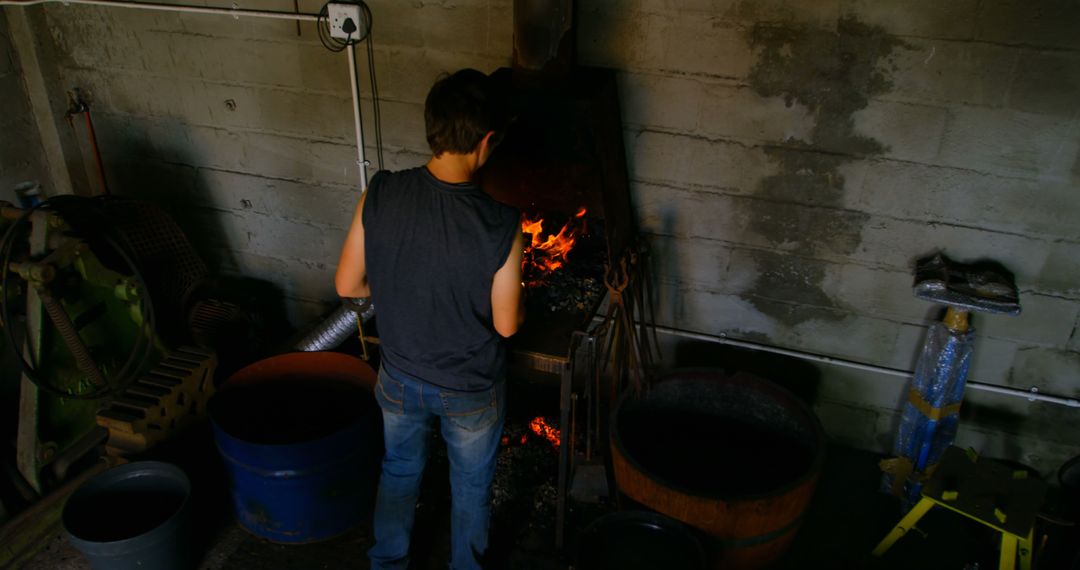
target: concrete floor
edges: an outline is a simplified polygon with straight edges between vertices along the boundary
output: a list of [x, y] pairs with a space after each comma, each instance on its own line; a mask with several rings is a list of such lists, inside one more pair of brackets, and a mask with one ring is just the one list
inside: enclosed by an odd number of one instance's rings
[[[867, 555], [897, 519], [898, 513], [894, 500], [877, 492], [879, 477], [876, 454], [831, 446], [816, 494], [807, 512], [801, 530], [779, 568], [884, 569], [918, 568], [967, 569], [997, 567], [995, 537], [978, 525], [951, 513], [931, 511], [920, 525], [921, 532], [910, 533], [879, 561]], [[197, 522], [207, 533], [200, 570], [226, 569], [297, 570], [301, 569], [368, 568], [365, 552], [372, 542], [367, 521], [340, 537], [314, 544], [287, 546], [271, 543], [243, 531], [225, 507], [226, 499], [219, 488], [203, 495]], [[496, 514], [493, 523], [492, 549], [498, 552], [497, 567], [543, 570], [569, 567], [572, 557], [555, 552], [551, 520], [509, 521]], [[446, 468], [436, 460], [428, 467], [436, 477], [428, 477], [418, 512], [413, 569], [445, 568], [448, 545], [446, 501], [437, 498], [448, 490], [438, 483], [438, 473]], [[28, 570], [79, 570], [91, 568], [84, 558], [58, 534], [43, 552], [24, 568]], [[1070, 539], [1060, 532], [1051, 536], [1040, 568], [1072, 568], [1061, 547], [1077, 544], [1075, 531]], [[581, 527], [606, 510], [606, 506], [576, 505], [569, 517], [568, 553]], [[197, 488], [206, 484], [205, 475], [213, 470], [187, 467]]]
[[[920, 522], [920, 532], [907, 533], [882, 559], [870, 559], [869, 552], [901, 516], [895, 499], [879, 492], [880, 474], [877, 454], [836, 446], [829, 446], [820, 480], [797, 537], [778, 568], [972, 569], [997, 567], [996, 537], [981, 526], [955, 514], [933, 510]], [[200, 534], [190, 547], [202, 553], [199, 569], [249, 569], [267, 570], [369, 568], [365, 553], [372, 543], [369, 519], [339, 537], [314, 544], [285, 546], [268, 542], [243, 530], [232, 515], [223, 467], [206, 424], [140, 458], [170, 461], [182, 467], [191, 478], [196, 521]], [[567, 547], [562, 554], [555, 550], [554, 503], [557, 456], [546, 441], [536, 438], [525, 445], [511, 444], [501, 450], [496, 477], [491, 541], [492, 567], [537, 570], [568, 568], [574, 561], [577, 538], [589, 523], [613, 508], [602, 504], [572, 503], [567, 520]], [[435, 444], [425, 479], [414, 534], [412, 569], [445, 568], [449, 549], [449, 489], [445, 453]], [[58, 533], [42, 552], [24, 567], [28, 570], [79, 570], [91, 568], [85, 558]], [[1052, 526], [1039, 569], [1080, 568], [1067, 550], [1080, 544], [1080, 532]], [[509, 410], [506, 432], [514, 442], [528, 434], [523, 418], [531, 418], [534, 409]], [[557, 400], [544, 402], [542, 396], [520, 396], [516, 401], [557, 408]], [[1054, 495], [1045, 503], [1054, 511]]]

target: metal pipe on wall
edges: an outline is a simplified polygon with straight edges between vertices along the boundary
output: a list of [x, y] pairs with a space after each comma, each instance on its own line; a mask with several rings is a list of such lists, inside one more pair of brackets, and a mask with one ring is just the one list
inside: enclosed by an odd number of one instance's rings
[[368, 164], [365, 157], [365, 151], [363, 143], [363, 130], [360, 112], [360, 104], [359, 85], [357, 81], [356, 65], [355, 60], [355, 44], [346, 47], [348, 58], [351, 91], [352, 91], [354, 121], [357, 142], [358, 164], [360, 174], [361, 188], [361, 193], [365, 192], [367, 188], [367, 168]]
[[318, 15], [314, 14], [253, 10], [234, 8], [220, 8], [200, 6], [163, 4], [151, 2], [134, 2], [107, 0], [0, 0], [0, 6], [30, 6], [50, 3], [91, 5], [132, 8], [149, 10], [194, 13], [252, 17], [289, 20], [312, 21], [318, 21]]
[[[877, 365], [873, 365], [811, 353], [782, 348], [764, 344], [693, 332], [661, 326], [656, 326], [657, 331], [671, 336], [699, 340], [788, 356], [804, 360], [904, 378], [910, 378], [914, 372]], [[968, 380], [965, 385], [972, 389], [1035, 401], [1057, 404], [1073, 408], [1080, 408], [1080, 400], [1072, 398], [1037, 392], [1035, 387], [1030, 391]]]

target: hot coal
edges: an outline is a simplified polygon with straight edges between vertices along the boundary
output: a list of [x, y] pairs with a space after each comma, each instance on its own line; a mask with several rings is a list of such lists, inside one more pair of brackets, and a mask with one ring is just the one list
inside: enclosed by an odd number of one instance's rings
[[[492, 487], [492, 514], [493, 544], [500, 544], [492, 554], [497, 567], [523, 567], [514, 562], [513, 553], [528, 552], [547, 557], [554, 549], [554, 544], [557, 498], [557, 481], [559, 450], [541, 435], [537, 435], [529, 428], [530, 418], [511, 418], [504, 425], [503, 442], [496, 459], [496, 472]], [[554, 428], [558, 427], [554, 417], [544, 417], [545, 421]]]
[[[557, 495], [558, 451], [546, 439], [533, 433], [528, 426], [531, 419], [511, 416], [506, 419], [496, 461], [496, 469], [491, 492], [491, 568], [521, 568], [510, 559], [524, 551], [546, 558], [553, 556]], [[444, 514], [450, 511], [449, 459], [437, 423], [433, 434], [415, 523], [414, 540], [422, 553], [427, 548], [437, 547], [433, 534], [445, 525], [445, 533], [449, 534], [449, 522]], [[555, 418], [545, 417], [551, 423]]]
[[545, 281], [545, 286], [529, 293], [529, 303], [538, 305], [541, 310], [552, 312], [566, 312], [583, 313], [596, 305], [603, 293], [603, 286], [599, 279], [591, 277], [582, 277], [573, 275], [568, 272], [556, 272]]
[[604, 293], [603, 272], [608, 259], [602, 220], [587, 219], [587, 229], [578, 236], [574, 246], [565, 257], [564, 264], [554, 271], [545, 271], [533, 264], [525, 263], [523, 278], [528, 288], [526, 297], [529, 311], [583, 314], [594, 309]]

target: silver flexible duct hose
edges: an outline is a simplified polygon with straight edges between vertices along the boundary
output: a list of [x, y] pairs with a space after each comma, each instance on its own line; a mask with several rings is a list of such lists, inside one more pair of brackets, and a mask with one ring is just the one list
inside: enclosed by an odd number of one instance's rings
[[298, 351], [321, 351], [333, 349], [342, 343], [350, 334], [358, 334], [358, 317], [363, 323], [369, 320], [375, 315], [375, 307], [369, 298], [343, 298], [341, 306], [294, 345], [294, 349]]

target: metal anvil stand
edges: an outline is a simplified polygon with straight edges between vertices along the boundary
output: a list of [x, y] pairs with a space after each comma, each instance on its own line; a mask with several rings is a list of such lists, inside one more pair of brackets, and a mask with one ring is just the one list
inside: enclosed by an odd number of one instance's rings
[[[564, 545], [567, 503], [570, 486], [577, 465], [575, 451], [577, 406], [582, 387], [586, 388], [587, 402], [587, 433], [595, 433], [591, 427], [599, 424], [599, 412], [598, 399], [594, 396], [599, 392], [592, 390], [598, 377], [597, 354], [597, 337], [590, 332], [576, 331], [572, 334], [568, 352], [564, 357], [522, 350], [513, 350], [512, 355], [512, 365], [527, 368], [531, 370], [553, 374], [559, 377], [559, 398], [560, 428], [556, 515], [556, 548], [561, 551]], [[593, 451], [590, 436], [585, 456], [590, 460]]]

